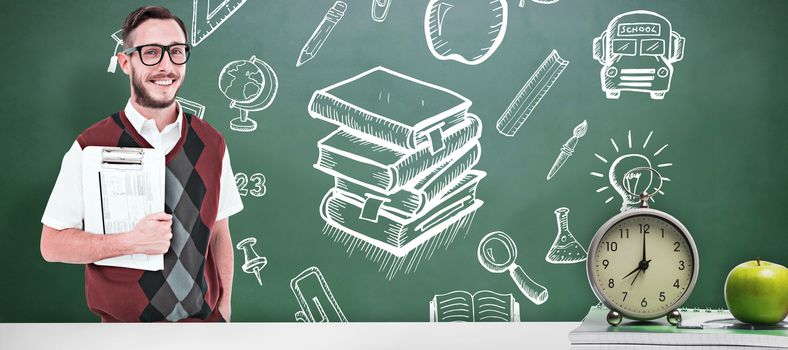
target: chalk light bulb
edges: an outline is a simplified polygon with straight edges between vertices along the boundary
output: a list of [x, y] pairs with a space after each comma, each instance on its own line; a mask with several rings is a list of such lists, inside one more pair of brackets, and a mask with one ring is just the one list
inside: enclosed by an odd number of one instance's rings
[[639, 195], [632, 195], [626, 191], [637, 194], [645, 190], [648, 190], [651, 186], [653, 178], [653, 174], [649, 171], [643, 172], [632, 172], [625, 176], [628, 171], [637, 167], [651, 167], [651, 161], [646, 157], [639, 154], [627, 154], [619, 157], [611, 164], [608, 175], [608, 179], [612, 187], [620, 196], [622, 200], [622, 204], [620, 210], [621, 212], [640, 207], [640, 201]]

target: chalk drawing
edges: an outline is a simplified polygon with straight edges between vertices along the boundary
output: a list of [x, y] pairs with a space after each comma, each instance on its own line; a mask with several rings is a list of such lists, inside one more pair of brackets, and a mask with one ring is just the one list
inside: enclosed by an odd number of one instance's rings
[[197, 46], [207, 37], [216, 30], [246, 2], [246, 0], [223, 0], [219, 1], [215, 0], [194, 0], [193, 5], [193, 12], [191, 34], [191, 38], [192, 46]]
[[515, 96], [510, 104], [498, 120], [496, 125], [499, 132], [505, 136], [514, 136], [530, 115], [542, 99], [547, 93], [570, 62], [561, 58], [556, 50], [553, 50], [543, 61], [537, 69]]
[[651, 99], [662, 100], [670, 88], [674, 70], [673, 64], [681, 60], [684, 54], [685, 38], [673, 31], [671, 23], [663, 16], [651, 11], [638, 10], [621, 14], [612, 19], [605, 30], [593, 42], [593, 57], [603, 66], [600, 72], [601, 85], [607, 99], [618, 99], [622, 91], [629, 91], [649, 93]]
[[404, 149], [411, 150], [428, 145], [431, 154], [443, 150], [447, 143], [444, 139], [453, 131], [456, 126], [466, 120], [471, 101], [451, 90], [383, 67], [375, 67], [352, 77], [315, 91], [309, 103], [308, 110], [311, 117], [354, 131], [366, 139], [377, 139], [393, 144], [385, 146], [394, 150]]
[[553, 165], [549, 171], [547, 176], [547, 180], [550, 180], [558, 171], [573, 153], [579, 139], [585, 135], [588, 127], [588, 123], [584, 120], [584, 121], [573, 129], [573, 134], [564, 144], [561, 148], [560, 152]]
[[430, 322], [520, 322], [520, 309], [519, 304], [511, 293], [507, 294], [498, 293], [488, 290], [483, 290], [472, 293], [465, 291], [457, 290], [442, 294], [437, 294], [429, 301]]
[[565, 207], [561, 207], [554, 211], [556, 218], [558, 229], [555, 239], [545, 258], [546, 261], [555, 264], [568, 264], [581, 262], [586, 260], [587, 256], [587, 250], [577, 240], [572, 234], [569, 229], [568, 220], [569, 209]]
[[348, 322], [348, 321], [337, 302], [320, 270], [314, 266], [308, 268], [292, 279], [290, 283], [290, 287], [297, 300], [301, 310], [295, 313], [295, 320], [303, 322]]
[[548, 292], [545, 287], [531, 279], [520, 266], [516, 264], [517, 250], [515, 243], [506, 233], [500, 231], [496, 231], [488, 234], [481, 239], [477, 252], [478, 259], [482, 266], [489, 271], [495, 273], [500, 273], [507, 271], [517, 286], [524, 295], [535, 304], [540, 305], [547, 301], [548, 297]]
[[[621, 198], [621, 212], [640, 207], [640, 197], [629, 194], [627, 190], [633, 193], [640, 193], [644, 191], [658, 190], [653, 184], [658, 182], [653, 177], [653, 173], [649, 171], [633, 172], [625, 176], [628, 171], [637, 167], [652, 167], [652, 161], [662, 154], [669, 144], [662, 145], [657, 151], [650, 155], [645, 151], [654, 131], [649, 133], [641, 148], [644, 152], [636, 153], [633, 149], [632, 133], [630, 129], [627, 134], [627, 144], [625, 149], [620, 148], [614, 139], [610, 139], [616, 158], [610, 163], [607, 157], [595, 153], [595, 157], [607, 166], [607, 170], [591, 172], [590, 175], [605, 180], [608, 184], [595, 190], [598, 194], [612, 188]], [[658, 163], [655, 167], [660, 168], [672, 167], [674, 163]], [[656, 195], [664, 195], [664, 191], [660, 190], [649, 199], [653, 202]], [[609, 196], [604, 203], [613, 202], [614, 196]], [[661, 181], [670, 182], [670, 178], [662, 176]], [[665, 175], [661, 169], [660, 173]]]
[[371, 16], [373, 20], [379, 23], [385, 21], [388, 14], [390, 5], [392, 0], [372, 0]]
[[110, 73], [115, 73], [117, 66], [117, 55], [123, 50], [119, 50], [123, 47], [122, 34], [122, 29], [119, 29], [109, 36], [114, 40], [115, 46], [113, 50], [113, 54], [110, 58], [110, 62], [106, 71]]
[[[235, 177], [236, 184], [240, 195], [245, 196], [250, 195], [254, 197], [261, 197], [265, 195], [267, 190], [266, 185], [266, 179], [264, 175], [260, 173], [255, 173], [251, 175], [248, 175], [242, 172], [236, 172]], [[246, 188], [251, 184], [254, 187], [250, 188]]]
[[436, 59], [443, 60], [453, 60], [468, 65], [477, 65], [488, 59], [498, 48], [503, 40], [507, 29], [508, 13], [507, 0], [430, 0], [428, 4], [424, 19], [424, 31], [429, 50]]
[[342, 1], [336, 1], [332, 7], [327, 12], [322, 20], [303, 47], [296, 62], [296, 67], [298, 67], [315, 57], [333, 30], [334, 28], [343, 17], [347, 9], [347, 4]]
[[261, 270], [267, 265], [267, 259], [264, 257], [260, 257], [253, 248], [257, 241], [255, 238], [251, 237], [240, 241], [236, 246], [236, 249], [244, 251], [244, 262], [242, 266], [243, 271], [248, 274], [253, 274], [256, 278], [259, 284], [262, 286]]
[[344, 245], [349, 253], [360, 250], [374, 262], [381, 264], [381, 270], [390, 280], [403, 268], [407, 274], [432, 255], [423, 252], [451, 243], [456, 235], [466, 233], [476, 211], [484, 202], [476, 198], [476, 189], [485, 172], [473, 169], [481, 154], [479, 139], [482, 131], [481, 119], [468, 111], [472, 102], [452, 91], [379, 66], [351, 78], [316, 91], [309, 102], [308, 111], [313, 118], [339, 126], [336, 130], [317, 142], [318, 160], [313, 167], [335, 178], [335, 186], [327, 191], [319, 207], [320, 215], [326, 223], [323, 233]]
[[184, 112], [197, 116], [199, 119], [203, 119], [205, 110], [205, 106], [197, 102], [186, 99], [182, 97], [175, 97]]
[[252, 55], [248, 60], [241, 60], [233, 61], [224, 66], [218, 77], [218, 86], [223, 95], [231, 101], [229, 107], [239, 110], [240, 116], [231, 120], [230, 125], [231, 130], [243, 132], [251, 132], [257, 128], [257, 123], [248, 117], [249, 112], [262, 110], [268, 107], [274, 101], [278, 88], [278, 78], [273, 69], [265, 62]]
[[364, 238], [364, 236], [352, 234], [341, 228], [336, 227], [330, 224], [325, 225], [321, 233], [342, 247], [350, 259], [355, 255], [372, 263], [378, 265], [378, 271], [383, 274], [387, 280], [392, 280], [400, 276], [416, 272], [422, 263], [427, 262], [435, 256], [447, 251], [458, 237], [463, 239], [467, 234], [476, 214], [476, 209], [464, 211], [460, 217], [443, 229], [437, 229], [433, 235], [404, 255], [400, 256], [391, 253], [389, 247], [381, 247], [379, 243]]

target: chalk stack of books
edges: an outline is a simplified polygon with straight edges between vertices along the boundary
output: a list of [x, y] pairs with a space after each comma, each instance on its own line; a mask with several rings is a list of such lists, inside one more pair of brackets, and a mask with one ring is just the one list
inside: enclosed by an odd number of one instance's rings
[[631, 321], [626, 319], [618, 326], [610, 326], [605, 319], [609, 309], [600, 305], [591, 308], [579, 327], [570, 332], [571, 349], [617, 349], [621, 348], [632, 349], [751, 349], [788, 349], [788, 322], [784, 321], [776, 325], [752, 325], [739, 322], [726, 310], [684, 308], [678, 310], [682, 313], [682, 320], [678, 326], [671, 325], [663, 318], [650, 321]]
[[402, 257], [421, 244], [472, 214], [484, 203], [476, 197], [477, 184], [487, 174], [473, 168], [479, 160], [481, 149], [478, 141], [482, 128], [480, 118], [468, 112], [471, 101], [452, 91], [382, 67], [378, 67], [315, 92], [307, 108], [312, 117], [339, 127], [317, 143], [319, 154], [314, 167], [335, 178], [334, 187], [328, 190], [320, 206], [320, 213], [326, 223], [397, 257]]

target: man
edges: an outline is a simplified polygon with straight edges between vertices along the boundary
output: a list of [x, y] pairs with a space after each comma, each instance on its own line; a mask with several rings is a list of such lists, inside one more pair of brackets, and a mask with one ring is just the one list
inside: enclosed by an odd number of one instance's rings
[[[221, 134], [201, 119], [183, 112], [175, 99], [184, 79], [190, 49], [184, 23], [164, 7], [142, 7], [130, 13], [123, 26], [124, 51], [116, 56], [123, 73], [129, 75], [131, 95], [125, 109], [95, 124], [81, 133], [64, 157], [60, 172], [42, 219], [41, 253], [46, 261], [86, 264], [86, 296], [88, 307], [104, 321], [229, 321], [233, 266], [233, 250], [229, 229], [228, 217], [240, 211], [243, 206], [234, 181], [227, 149]], [[81, 151], [88, 146], [111, 146], [157, 148], [166, 154], [165, 213], [156, 213], [139, 220], [131, 231], [117, 234], [101, 235], [81, 231], [83, 216], [81, 165]], [[164, 271], [151, 271], [94, 265], [97, 260], [129, 254], [164, 254]]]

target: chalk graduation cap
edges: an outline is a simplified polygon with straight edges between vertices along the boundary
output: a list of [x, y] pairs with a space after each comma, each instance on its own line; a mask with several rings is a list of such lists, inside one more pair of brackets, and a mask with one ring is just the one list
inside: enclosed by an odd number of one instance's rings
[[111, 34], [111, 38], [115, 40], [116, 45], [113, 51], [114, 52], [110, 59], [109, 65], [106, 71], [110, 73], [115, 73], [117, 65], [117, 55], [120, 51], [119, 50], [123, 48], [122, 33], [122, 28]]

